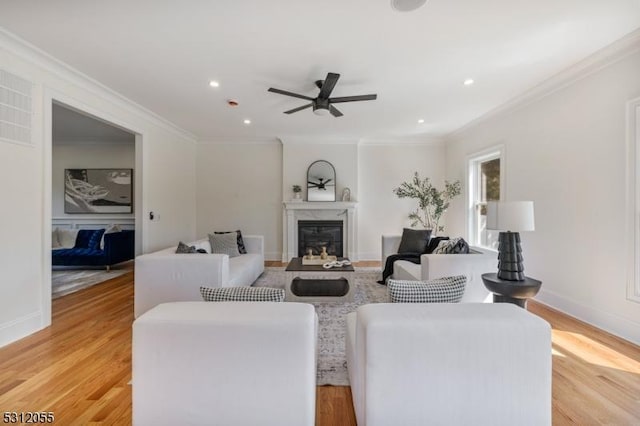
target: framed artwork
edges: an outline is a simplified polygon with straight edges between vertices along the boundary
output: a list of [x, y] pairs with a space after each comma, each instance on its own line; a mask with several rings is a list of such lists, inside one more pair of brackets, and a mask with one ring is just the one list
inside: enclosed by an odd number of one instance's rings
[[65, 213], [76, 214], [99, 214], [132, 213], [132, 195], [133, 169], [65, 169], [65, 196], [64, 207]]

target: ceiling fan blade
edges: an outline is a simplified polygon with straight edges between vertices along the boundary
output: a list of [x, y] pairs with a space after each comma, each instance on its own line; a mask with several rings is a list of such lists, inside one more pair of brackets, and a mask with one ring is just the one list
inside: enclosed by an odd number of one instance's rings
[[313, 182], [309, 181], [308, 182], [309, 185], [318, 186], [318, 183]]
[[332, 182], [332, 179], [328, 179], [325, 183], [324, 181], [324, 184], [328, 184], [331, 180]]
[[361, 101], [376, 100], [377, 98], [377, 94], [371, 94], [369, 95], [350, 96], [344, 97], [339, 97], [331, 98], [328, 100], [332, 103], [340, 103], [357, 101]]
[[328, 98], [333, 90], [340, 76], [339, 74], [333, 73], [328, 73], [326, 79], [325, 79], [319, 94], [318, 97], [321, 98]]
[[308, 100], [312, 100], [315, 99], [307, 96], [294, 93], [274, 88], [269, 88], [268, 91], [271, 92], [284, 95], [303, 99]]
[[303, 110], [312, 106], [313, 104], [311, 103], [306, 105], [292, 109], [284, 112], [286, 114], [290, 114]]
[[343, 116], [343, 113], [342, 113], [336, 108], [331, 105], [329, 105], [329, 110], [331, 114], [335, 117], [339, 117]]

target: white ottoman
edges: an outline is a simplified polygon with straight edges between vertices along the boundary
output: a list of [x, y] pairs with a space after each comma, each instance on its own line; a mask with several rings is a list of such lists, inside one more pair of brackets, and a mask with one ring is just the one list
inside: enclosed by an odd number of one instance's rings
[[315, 424], [317, 319], [313, 305], [297, 303], [247, 302], [176, 302], [159, 305], [140, 316], [133, 324], [133, 423], [140, 426], [155, 425], [272, 425], [311, 426]]
[[347, 364], [358, 426], [417, 425], [525, 425], [538, 426], [551, 424], [551, 332], [548, 322], [512, 304], [375, 304], [362, 306], [347, 316]]

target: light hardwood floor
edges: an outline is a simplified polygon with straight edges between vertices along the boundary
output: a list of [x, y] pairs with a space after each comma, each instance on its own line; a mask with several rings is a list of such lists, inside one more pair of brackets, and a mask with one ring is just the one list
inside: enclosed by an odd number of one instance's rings
[[[128, 383], [131, 378], [131, 325], [133, 318], [133, 273], [103, 283], [53, 301], [53, 326], [0, 349], [0, 411], [50, 411], [55, 412], [56, 424], [129, 424], [131, 417], [131, 389]], [[640, 348], [540, 304], [530, 303], [529, 310], [549, 321], [553, 327], [553, 421], [555, 425], [575, 424], [580, 425], [613, 424], [618, 425], [640, 425]], [[317, 424], [324, 426], [356, 425], [349, 387], [317, 387]]]

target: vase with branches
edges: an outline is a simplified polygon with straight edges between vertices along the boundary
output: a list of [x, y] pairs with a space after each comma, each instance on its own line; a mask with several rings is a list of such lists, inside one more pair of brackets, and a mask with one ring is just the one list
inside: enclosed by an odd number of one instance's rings
[[392, 191], [400, 198], [410, 198], [418, 200], [418, 208], [409, 214], [409, 218], [413, 227], [420, 225], [426, 229], [431, 229], [434, 235], [445, 230], [439, 223], [441, 218], [449, 206], [450, 201], [455, 197], [461, 194], [461, 181], [452, 182], [446, 181], [444, 190], [438, 190], [431, 182], [429, 178], [421, 179], [417, 171], [415, 172], [412, 180], [403, 183]]

